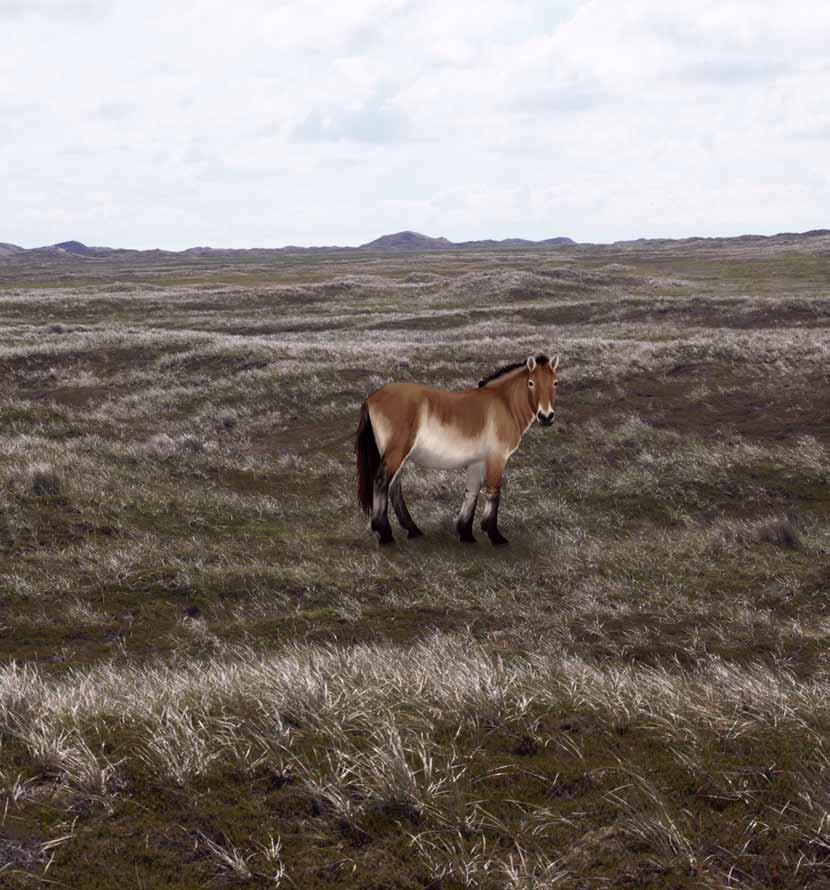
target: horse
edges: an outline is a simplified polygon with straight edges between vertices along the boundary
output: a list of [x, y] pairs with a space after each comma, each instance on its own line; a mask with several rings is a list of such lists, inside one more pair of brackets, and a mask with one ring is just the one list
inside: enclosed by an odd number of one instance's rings
[[410, 539], [423, 534], [410, 515], [403, 497], [399, 472], [407, 461], [426, 468], [455, 469], [466, 468], [465, 494], [456, 522], [456, 530], [462, 543], [476, 543], [472, 530], [479, 494], [484, 485], [485, 506], [481, 527], [495, 547], [509, 543], [497, 528], [500, 492], [505, 465], [535, 420], [545, 427], [553, 424], [559, 359], [540, 354], [500, 368], [478, 383], [478, 387], [459, 392], [436, 389], [413, 383], [390, 383], [373, 392], [362, 404], [355, 443], [358, 502], [366, 515], [371, 514], [371, 527], [381, 545], [395, 543], [387, 513], [390, 498], [398, 520]]

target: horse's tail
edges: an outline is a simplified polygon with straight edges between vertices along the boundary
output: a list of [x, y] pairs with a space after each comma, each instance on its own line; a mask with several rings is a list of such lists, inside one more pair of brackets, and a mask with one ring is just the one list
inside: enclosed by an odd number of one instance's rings
[[381, 459], [368, 410], [368, 403], [364, 402], [361, 409], [355, 444], [357, 475], [357, 490], [358, 500], [361, 508], [368, 516], [373, 508], [373, 495], [374, 481]]

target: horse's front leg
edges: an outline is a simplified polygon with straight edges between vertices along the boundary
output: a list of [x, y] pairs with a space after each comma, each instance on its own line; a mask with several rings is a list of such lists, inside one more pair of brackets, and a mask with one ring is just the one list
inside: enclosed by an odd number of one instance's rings
[[467, 468], [464, 499], [457, 518], [456, 527], [461, 542], [475, 544], [476, 540], [472, 533], [475, 512], [484, 474], [484, 463], [474, 463]]
[[505, 461], [501, 459], [497, 460], [488, 460], [485, 472], [485, 507], [481, 527], [488, 535], [493, 546], [505, 545], [509, 542], [500, 532], [498, 528], [498, 513], [502, 480]]

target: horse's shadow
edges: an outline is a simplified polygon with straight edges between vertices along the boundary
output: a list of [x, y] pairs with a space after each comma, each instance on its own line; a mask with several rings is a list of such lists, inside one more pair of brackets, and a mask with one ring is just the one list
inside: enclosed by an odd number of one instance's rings
[[495, 558], [510, 561], [516, 557], [526, 558], [537, 550], [527, 542], [522, 529], [518, 526], [512, 530], [513, 538], [509, 534], [511, 529], [507, 528], [508, 543], [501, 546], [493, 546], [484, 531], [479, 531], [475, 536], [475, 542], [461, 542], [454, 525], [447, 523], [440, 523], [433, 526], [421, 524], [423, 534], [409, 538], [405, 530], [396, 528], [394, 532], [394, 544], [379, 544], [375, 534], [367, 542], [367, 546], [393, 558], [397, 554], [419, 554], [423, 556], [430, 554], [453, 555], [459, 561], [469, 562], [487, 558]]

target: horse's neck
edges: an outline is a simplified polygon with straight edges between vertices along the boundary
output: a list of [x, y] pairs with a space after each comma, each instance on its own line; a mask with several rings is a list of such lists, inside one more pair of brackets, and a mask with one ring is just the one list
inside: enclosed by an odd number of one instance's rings
[[516, 426], [516, 434], [520, 440], [533, 421], [533, 413], [530, 407], [525, 389], [526, 385], [523, 375], [519, 375], [516, 379], [505, 383], [502, 390], [502, 395], [511, 416]]

